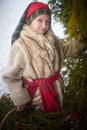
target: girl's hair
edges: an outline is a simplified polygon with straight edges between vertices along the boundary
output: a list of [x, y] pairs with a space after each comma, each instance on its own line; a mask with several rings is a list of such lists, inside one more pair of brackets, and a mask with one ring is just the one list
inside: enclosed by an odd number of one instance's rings
[[30, 3], [24, 11], [19, 21], [17, 26], [14, 31], [12, 35], [11, 42], [12, 45], [14, 41], [15, 43], [15, 39], [16, 41], [20, 35], [20, 33], [24, 24], [26, 23], [26, 18], [25, 20], [27, 10], [29, 7], [30, 5]]

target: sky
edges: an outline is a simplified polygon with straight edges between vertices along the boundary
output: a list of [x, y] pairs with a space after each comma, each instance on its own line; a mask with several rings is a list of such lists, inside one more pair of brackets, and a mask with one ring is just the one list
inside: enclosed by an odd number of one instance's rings
[[[9, 55], [9, 51], [11, 47], [11, 37], [13, 32], [16, 27], [21, 16], [23, 12], [29, 3], [33, 1], [31, 0], [0, 0], [0, 94], [2, 94], [6, 91], [7, 92], [8, 90], [6, 84], [5, 85], [2, 79], [2, 76], [4, 72], [6, 69], [8, 62]], [[63, 32], [64, 30], [61, 24], [62, 23], [55, 23], [54, 19], [52, 23], [52, 28], [55, 34], [60, 38], [64, 38], [64, 34]], [[45, 3], [47, 3], [47, 0], [37, 0]]]

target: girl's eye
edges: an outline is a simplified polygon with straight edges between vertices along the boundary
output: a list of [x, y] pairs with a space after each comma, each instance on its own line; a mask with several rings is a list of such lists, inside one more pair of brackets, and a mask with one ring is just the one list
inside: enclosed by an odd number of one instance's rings
[[37, 20], [40, 22], [42, 22], [42, 20], [40, 19]]

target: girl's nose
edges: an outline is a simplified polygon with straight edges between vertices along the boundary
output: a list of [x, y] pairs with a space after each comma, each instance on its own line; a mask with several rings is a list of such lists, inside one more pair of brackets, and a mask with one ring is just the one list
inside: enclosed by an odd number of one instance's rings
[[44, 29], [47, 25], [47, 23], [45, 22], [44, 23], [43, 21], [42, 26]]

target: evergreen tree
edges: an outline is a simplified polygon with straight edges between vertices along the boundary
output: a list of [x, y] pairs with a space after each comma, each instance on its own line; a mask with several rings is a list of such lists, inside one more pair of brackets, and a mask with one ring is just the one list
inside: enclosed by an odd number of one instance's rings
[[[65, 109], [68, 109], [68, 111], [77, 111], [79, 112], [81, 116], [80, 121], [80, 128], [78, 129], [85, 130], [86, 130], [87, 124], [87, 86], [87, 50], [85, 50], [78, 55], [77, 55], [72, 58], [66, 59], [64, 62], [64, 68], [62, 72], [62, 73], [64, 80], [64, 105]], [[67, 34], [67, 40], [69, 40], [72, 38], [74, 38], [83, 44], [84, 42], [87, 43], [87, 26], [86, 22], [87, 16], [87, 1], [85, 0], [49, 0], [48, 4], [49, 4], [52, 10], [52, 12], [56, 21], [58, 21], [62, 22], [65, 28], [65, 34]]]
[[55, 21], [59, 21], [62, 22], [65, 28], [65, 34], [68, 34], [68, 37], [71, 38], [76, 37], [77, 39], [79, 35], [81, 39], [79, 40], [82, 40], [83, 42], [83, 40], [87, 42], [87, 22], [86, 24], [87, 18], [87, 1], [85, 0], [66, 0], [68, 1], [64, 0], [49, 0], [49, 2], [48, 3], [51, 8], [53, 14], [55, 19], [57, 20]]

